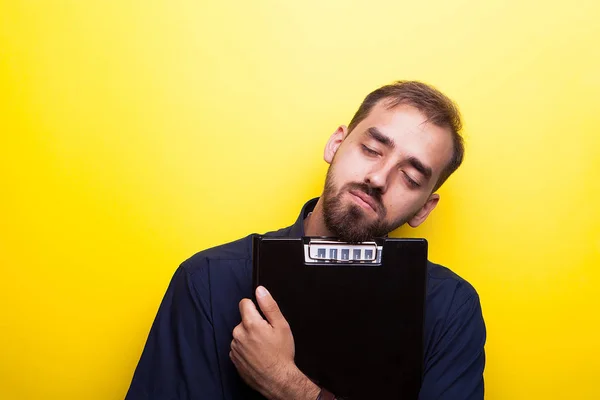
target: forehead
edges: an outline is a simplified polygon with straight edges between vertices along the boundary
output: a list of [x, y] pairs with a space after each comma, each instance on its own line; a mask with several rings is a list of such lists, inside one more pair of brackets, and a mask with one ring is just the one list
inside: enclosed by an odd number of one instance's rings
[[452, 135], [449, 128], [443, 128], [428, 122], [426, 116], [413, 106], [402, 104], [392, 108], [387, 107], [385, 103], [380, 101], [372, 109], [368, 116], [356, 126], [350, 137], [356, 134], [356, 137], [367, 137], [367, 130], [372, 127], [376, 128], [395, 142], [395, 151], [401, 158], [412, 156], [416, 157], [432, 168], [436, 177], [450, 161], [453, 151]]

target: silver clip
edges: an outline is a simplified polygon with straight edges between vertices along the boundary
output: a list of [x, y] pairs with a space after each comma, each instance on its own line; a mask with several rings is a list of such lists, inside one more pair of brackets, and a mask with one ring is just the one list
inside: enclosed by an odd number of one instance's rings
[[315, 239], [311, 239], [307, 245], [305, 244], [305, 262], [346, 263], [378, 263], [381, 259], [381, 247], [375, 242], [348, 243], [344, 242]]

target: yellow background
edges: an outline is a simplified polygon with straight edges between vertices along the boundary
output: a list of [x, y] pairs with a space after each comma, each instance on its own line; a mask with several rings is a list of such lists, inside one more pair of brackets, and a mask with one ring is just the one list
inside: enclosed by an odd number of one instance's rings
[[467, 156], [463, 166], [441, 191], [442, 201], [427, 222], [417, 230], [404, 229], [395, 234], [427, 237], [431, 260], [445, 264], [470, 281], [480, 293], [488, 329], [486, 389], [488, 399], [600, 399], [599, 289], [600, 247], [599, 177], [600, 169], [600, 3], [593, 1], [353, 1], [343, 0], [261, 1], [31, 1], [1, 0], [0, 15], [0, 399], [123, 399], [164, 290], [179, 263], [199, 250], [253, 233], [291, 225], [305, 200], [320, 193], [326, 168], [321, 155], [326, 140], [339, 124], [347, 124], [363, 97], [372, 89], [397, 79], [417, 79], [432, 83], [457, 101], [464, 115]]

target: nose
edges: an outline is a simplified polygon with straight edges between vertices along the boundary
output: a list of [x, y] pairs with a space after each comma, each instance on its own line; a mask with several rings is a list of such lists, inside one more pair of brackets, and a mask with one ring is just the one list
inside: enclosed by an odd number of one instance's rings
[[382, 163], [369, 172], [365, 178], [365, 182], [370, 185], [373, 189], [377, 189], [383, 194], [387, 190], [389, 178], [389, 174], [391, 173], [390, 168]]

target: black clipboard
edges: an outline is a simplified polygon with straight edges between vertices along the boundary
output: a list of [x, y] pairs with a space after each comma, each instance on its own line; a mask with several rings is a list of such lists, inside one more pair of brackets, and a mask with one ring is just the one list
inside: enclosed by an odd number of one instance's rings
[[382, 238], [358, 244], [343, 243], [334, 239], [309, 237], [295, 238], [272, 237], [256, 235], [253, 239], [253, 288], [263, 285], [270, 291], [290, 325], [294, 337], [296, 353], [295, 361], [300, 370], [316, 383], [342, 398], [351, 400], [394, 399], [417, 399], [421, 384], [423, 368], [423, 333], [427, 259], [427, 241], [423, 239]]

